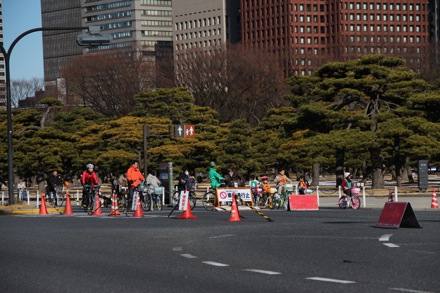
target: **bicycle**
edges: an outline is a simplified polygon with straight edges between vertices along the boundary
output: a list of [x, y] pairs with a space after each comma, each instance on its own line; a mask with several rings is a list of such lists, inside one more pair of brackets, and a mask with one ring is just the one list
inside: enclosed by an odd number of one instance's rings
[[128, 208], [128, 187], [119, 185], [118, 192], [117, 191], [118, 208], [119, 208], [125, 212]]
[[348, 207], [350, 207], [355, 210], [359, 209], [361, 205], [361, 201], [359, 197], [357, 196], [360, 192], [360, 188], [356, 187], [352, 187], [351, 190], [351, 195], [344, 195], [339, 198], [338, 203], [340, 209], [345, 209]]
[[265, 192], [263, 192], [261, 197], [259, 199], [259, 206], [265, 208], [273, 209], [274, 205], [274, 198], [278, 196], [277, 189], [275, 188], [270, 188], [269, 193]]
[[[216, 192], [217, 192], [215, 188], [213, 191], [209, 190], [202, 196], [202, 202], [203, 206], [206, 210], [211, 211], [215, 210], [215, 207], [219, 205], [217, 198]], [[219, 188], [227, 187], [225, 182], [221, 182]]]
[[[151, 207], [150, 197], [146, 195], [148, 195], [148, 186], [144, 185], [143, 181], [135, 188], [134, 194], [133, 192], [133, 197], [137, 196], [138, 200], [140, 200], [140, 204], [143, 210], [145, 211], [149, 211]], [[135, 203], [135, 202], [132, 197], [131, 201], [132, 205], [132, 210], [136, 212], [137, 207], [132, 204]]]
[[55, 192], [49, 191], [46, 196], [46, 201], [51, 204], [55, 207], [61, 207], [64, 203], [65, 199], [65, 195], [63, 193], [63, 187], [61, 186], [55, 186]]
[[294, 191], [294, 185], [292, 184], [285, 184], [282, 188], [281, 194], [278, 194], [278, 192], [274, 193], [273, 200], [273, 208], [279, 209], [282, 205], [287, 211], [288, 207], [288, 203], [289, 205], [288, 199], [289, 195]]
[[95, 202], [95, 198], [97, 194], [99, 198], [100, 196], [100, 185], [96, 185], [92, 187], [92, 185], [83, 185], [83, 189], [82, 206], [85, 212], [87, 212], [90, 216], [94, 211], [101, 206], [101, 201], [99, 201], [99, 207], [94, 207]]
[[[187, 190], [190, 204], [191, 210], [193, 210], [196, 205], [197, 198], [196, 194], [194, 190]], [[176, 190], [173, 194], [172, 198], [172, 202], [173, 206], [179, 205], [180, 201], [180, 191]], [[177, 189], [177, 186], [175, 186], [175, 189]]]
[[147, 211], [152, 210], [155, 208], [160, 211], [163, 209], [162, 196], [164, 189], [164, 187], [154, 187], [153, 190], [153, 192], [149, 194], [149, 198], [147, 201]]

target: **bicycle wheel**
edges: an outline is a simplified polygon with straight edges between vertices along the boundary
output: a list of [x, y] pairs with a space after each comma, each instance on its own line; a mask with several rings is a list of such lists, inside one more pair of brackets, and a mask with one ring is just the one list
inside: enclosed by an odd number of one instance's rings
[[215, 192], [208, 192], [204, 194], [203, 199], [203, 206], [205, 209], [209, 211], [213, 211], [215, 207], [216, 195], [213, 193]]
[[177, 191], [176, 190], [173, 194], [172, 199], [172, 205], [174, 206], [179, 205], [180, 199], [180, 193]]
[[347, 200], [347, 196], [344, 195], [343, 197], [342, 195], [340, 199], [339, 197], [338, 204], [341, 210], [342, 209], [346, 209], [346, 208], [348, 204]]
[[151, 209], [151, 199], [149, 195], [140, 194], [140, 203], [143, 210], [147, 212], [148, 211]]
[[154, 205], [160, 212], [163, 209], [162, 200], [160, 195], [154, 195], [154, 199], [155, 197], [154, 201], [155, 201]]
[[196, 205], [196, 199], [197, 201], [196, 195], [194, 191], [189, 191], [190, 203], [191, 210], [193, 210]]
[[278, 193], [274, 193], [276, 194], [273, 194], [272, 201], [272, 205], [271, 209], [279, 209], [279, 208], [281, 204], [281, 197]]
[[65, 197], [63, 193], [61, 192], [62, 193], [57, 193], [57, 195], [56, 206], [60, 207], [63, 206], [65, 199]]
[[[92, 194], [89, 194], [88, 201], [87, 211], [88, 215], [92, 215], [95, 210], [95, 208], [94, 198]], [[101, 206], [99, 205], [96, 209]], [[100, 204], [100, 200], [99, 203]]]
[[361, 204], [361, 202], [359, 198], [360, 197], [354, 196], [352, 196], [351, 201], [351, 205], [352, 209], [356, 210], [360, 208]]

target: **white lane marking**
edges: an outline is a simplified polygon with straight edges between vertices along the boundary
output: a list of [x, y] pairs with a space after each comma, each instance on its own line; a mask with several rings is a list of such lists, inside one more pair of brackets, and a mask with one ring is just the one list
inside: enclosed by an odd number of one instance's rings
[[397, 245], [392, 243], [383, 243], [383, 245], [384, 245], [391, 248], [394, 248], [401, 247]]
[[421, 293], [433, 293], [435, 292], [425, 291], [416, 290], [401, 288], [389, 288], [389, 290], [393, 290], [403, 292]]
[[343, 280], [327, 278], [315, 277], [306, 278], [306, 279], [311, 280], [313, 280], [327, 282], [337, 283], [346, 284], [350, 284], [355, 283], [357, 282], [347, 280]]
[[210, 261], [205, 261], [201, 262], [203, 263], [214, 266], [223, 267], [229, 266], [230, 265], [226, 264]]
[[211, 239], [222, 238], [227, 237], [231, 237], [235, 235], [232, 234], [224, 234], [226, 235], [221, 235], [208, 237]]
[[175, 251], [182, 251], [183, 250], [182, 247], [173, 247], [172, 250]]
[[270, 271], [265, 270], [249, 269], [243, 269], [243, 271], [253, 272], [258, 273], [270, 275], [277, 275], [281, 274], [280, 272]]
[[390, 237], [394, 234], [384, 234], [386, 235], [382, 235], [379, 239], [379, 241], [383, 242], [382, 241], [386, 242], [389, 241]]
[[182, 257], [191, 259], [196, 258], [198, 257], [190, 254], [180, 254]]

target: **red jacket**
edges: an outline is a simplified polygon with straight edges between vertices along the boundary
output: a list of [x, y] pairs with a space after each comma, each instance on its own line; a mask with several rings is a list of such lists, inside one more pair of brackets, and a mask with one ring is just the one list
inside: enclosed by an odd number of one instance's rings
[[139, 185], [140, 181], [144, 181], [145, 179], [141, 172], [139, 168], [132, 166], [127, 170], [126, 177], [130, 188], [135, 188]]
[[81, 184], [83, 185], [88, 184], [93, 186], [98, 185], [98, 179], [95, 172], [90, 173], [86, 170], [84, 170], [81, 177]]

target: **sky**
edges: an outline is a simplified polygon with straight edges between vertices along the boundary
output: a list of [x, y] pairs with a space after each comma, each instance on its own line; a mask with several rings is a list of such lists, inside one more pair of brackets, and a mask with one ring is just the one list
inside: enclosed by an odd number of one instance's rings
[[[40, 0], [2, 0], [3, 32], [3, 45], [6, 51], [8, 51], [12, 42], [21, 34], [28, 30], [41, 27], [41, 9]], [[12, 51], [10, 58], [10, 68], [11, 80], [20, 80], [22, 79], [29, 80], [33, 78], [44, 78], [42, 39], [42, 32], [34, 32], [23, 37], [15, 46]]]

